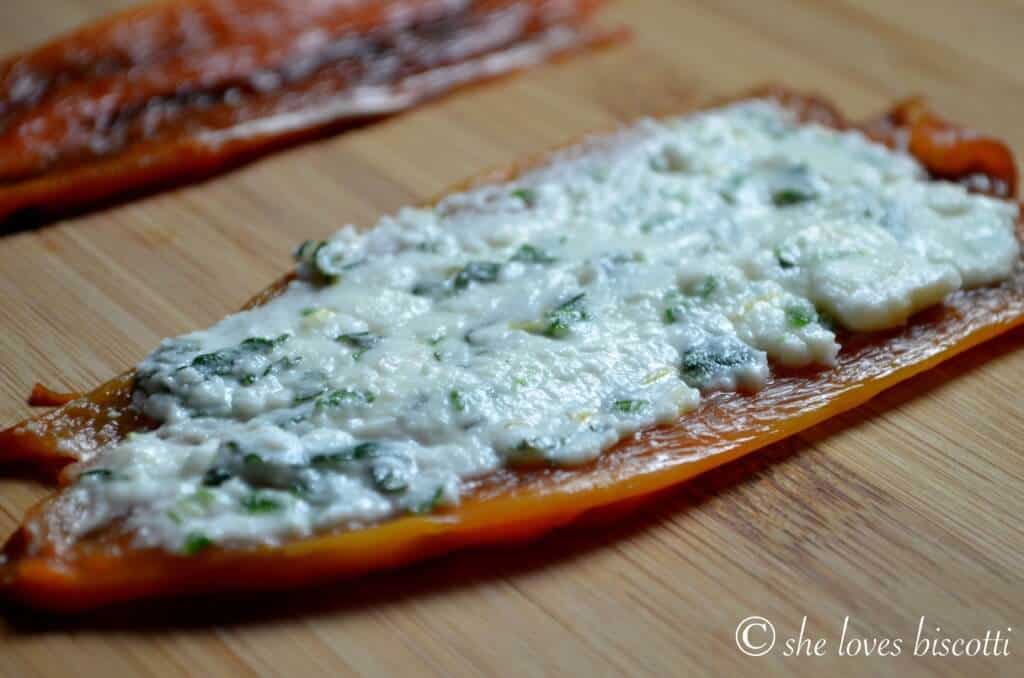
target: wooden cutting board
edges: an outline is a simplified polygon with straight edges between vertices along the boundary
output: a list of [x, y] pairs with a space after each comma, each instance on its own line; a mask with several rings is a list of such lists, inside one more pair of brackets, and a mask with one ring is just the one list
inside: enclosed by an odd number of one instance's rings
[[[619, 675], [624, 674], [816, 675], [1013, 673], [1024, 650], [1024, 396], [1024, 333], [1017, 331], [889, 392], [864, 408], [662, 496], [631, 518], [602, 528], [561, 531], [534, 545], [499, 552], [469, 553], [308, 593], [203, 602], [59, 624], [4, 612], [0, 626], [0, 672], [6, 675], [253, 674]], [[372, 128], [281, 154], [217, 180], [32, 232], [0, 238], [0, 425], [10, 425], [31, 412], [23, 402], [35, 379], [65, 389], [86, 389], [140, 359], [159, 339], [213, 322], [290, 266], [289, 249], [301, 239], [325, 236], [347, 221], [367, 225], [383, 212], [423, 199], [482, 169], [640, 114], [671, 111], [770, 80], [821, 91], [854, 115], [867, 114], [906, 94], [925, 93], [940, 111], [1009, 140], [1024, 155], [1023, 5], [1007, 0], [988, 2], [700, 1], [622, 0], [612, 13], [636, 30], [634, 44], [468, 92]], [[126, 0], [0, 0], [0, 52], [19, 49], [130, 2]], [[1000, 629], [1011, 657], [940, 658], [912, 656], [920, 617], [931, 636], [972, 639]], [[1, 480], [0, 536], [5, 536], [47, 488], [25, 480]], [[752, 614], [773, 621], [778, 643], [766, 657], [747, 657], [735, 644], [737, 624]], [[849, 639], [903, 639], [899, 657], [840, 657], [841, 626], [849, 615]], [[805, 637], [824, 640], [825, 658], [783, 656], [807, 615]], [[760, 646], [766, 628], [754, 626], [747, 638]]]

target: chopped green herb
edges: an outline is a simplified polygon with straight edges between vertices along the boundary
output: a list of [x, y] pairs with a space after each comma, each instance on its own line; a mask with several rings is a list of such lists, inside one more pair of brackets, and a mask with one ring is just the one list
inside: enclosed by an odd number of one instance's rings
[[375, 486], [379, 491], [387, 493], [395, 493], [405, 491], [409, 485], [405, 474], [393, 464], [383, 463], [376, 463], [371, 467], [370, 472], [371, 478]]
[[173, 339], [162, 342], [153, 355], [157, 357], [169, 360], [182, 359], [188, 354], [198, 351], [201, 347], [201, 343], [197, 340]]
[[315, 307], [305, 307], [300, 312], [301, 316], [307, 317], [316, 313], [319, 309]]
[[444, 287], [444, 285], [440, 283], [425, 282], [415, 283], [409, 292], [416, 296], [436, 296]]
[[572, 325], [578, 322], [590, 320], [590, 316], [584, 302], [585, 293], [580, 293], [546, 313], [543, 323], [526, 325], [527, 331], [556, 339], [563, 338], [569, 334]]
[[337, 281], [344, 266], [342, 261], [328, 257], [325, 249], [327, 245], [327, 241], [322, 241], [318, 245], [313, 253], [311, 261], [312, 266], [317, 275], [319, 276], [326, 282], [332, 283]]
[[282, 508], [282, 504], [274, 498], [266, 495], [256, 494], [251, 494], [244, 498], [242, 502], [242, 506], [247, 512], [255, 514], [261, 514], [275, 512]]
[[663, 319], [666, 324], [672, 324], [676, 322], [679, 318], [675, 308], [670, 307], [665, 309], [663, 315]]
[[182, 502], [193, 509], [202, 509], [209, 508], [215, 502], [215, 495], [209, 490], [200, 488], [190, 495], [184, 498]]
[[737, 346], [715, 351], [705, 348], [696, 348], [687, 350], [683, 353], [680, 369], [681, 375], [687, 383], [693, 386], [703, 387], [717, 374], [728, 368], [737, 366], [750, 361], [754, 357], [747, 347]]
[[511, 256], [511, 261], [532, 264], [546, 264], [556, 262], [557, 258], [539, 248], [529, 244], [524, 244]]
[[527, 206], [532, 206], [536, 203], [537, 195], [535, 190], [527, 188], [520, 188], [512, 191], [510, 194], [511, 196], [519, 199], [524, 202]]
[[772, 193], [771, 200], [774, 205], [778, 207], [783, 207], [795, 205], [814, 200], [817, 196], [811, 191], [792, 187], [788, 187], [777, 190]]
[[353, 449], [353, 457], [356, 459], [362, 459], [375, 457], [378, 453], [380, 448], [380, 444], [373, 442], [366, 442], [355, 446]]
[[183, 548], [185, 554], [191, 556], [196, 555], [205, 550], [213, 545], [212, 540], [205, 535], [199, 532], [191, 532], [186, 536]]
[[290, 335], [284, 334], [272, 339], [253, 337], [247, 338], [237, 346], [195, 356], [190, 365], [206, 377], [215, 376], [228, 376], [232, 374], [237, 362], [244, 352], [251, 352], [268, 353], [289, 339]]
[[320, 396], [326, 391], [326, 387], [321, 385], [322, 386], [316, 386], [300, 388], [293, 397], [293, 404], [299, 404], [313, 400]]
[[250, 375], [246, 375], [241, 378], [240, 381], [241, 384], [246, 386], [254, 384], [257, 380], [257, 376], [251, 374]]
[[416, 514], [427, 514], [432, 513], [437, 509], [441, 502], [444, 493], [443, 486], [439, 486], [435, 491], [429, 500], [418, 505], [413, 508], [412, 512]]
[[248, 466], [252, 466], [263, 465], [265, 462], [263, 458], [259, 455], [255, 453], [247, 453], [243, 458], [243, 463]]
[[240, 348], [247, 351], [264, 353], [272, 351], [275, 348], [290, 339], [290, 335], [286, 333], [272, 339], [257, 337], [251, 337], [244, 340], [240, 343]]
[[354, 456], [352, 450], [346, 450], [337, 452], [317, 454], [310, 458], [310, 463], [316, 467], [330, 467], [344, 464], [353, 460]]
[[85, 471], [78, 475], [78, 481], [89, 479], [103, 481], [110, 481], [113, 477], [113, 473], [111, 470], [102, 468], [97, 468]]
[[413, 295], [440, 298], [452, 295], [466, 289], [473, 283], [483, 284], [496, 282], [500, 274], [502, 263], [487, 261], [476, 261], [467, 263], [463, 268], [456, 271], [449, 279], [441, 281], [422, 281], [415, 284], [410, 291]]
[[293, 356], [285, 356], [274, 362], [265, 369], [262, 376], [267, 376], [273, 374], [278, 374], [289, 369], [291, 369], [301, 364], [303, 357], [300, 355], [295, 355]]
[[466, 331], [463, 335], [463, 341], [470, 345], [481, 345], [485, 342], [478, 341], [476, 334], [478, 331], [486, 329], [489, 326], [485, 325], [472, 328]]
[[643, 411], [649, 408], [650, 402], [646, 400], [633, 400], [626, 399], [615, 401], [613, 406], [616, 411], [626, 414], [635, 414]]
[[318, 248], [324, 244], [324, 241], [305, 240], [293, 251], [293, 257], [295, 261], [301, 263], [310, 260]]
[[472, 282], [483, 283], [492, 283], [496, 282], [501, 270], [501, 264], [496, 262], [480, 261], [470, 262], [454, 276], [452, 283], [454, 290], [462, 290], [467, 288]]
[[225, 349], [196, 356], [191, 362], [191, 366], [207, 377], [212, 376], [227, 376], [232, 373], [236, 362], [239, 356], [238, 351], [234, 349]]
[[322, 397], [317, 400], [317, 406], [322, 407], [340, 407], [349, 404], [368, 404], [374, 402], [375, 397], [371, 392], [357, 391], [349, 389], [341, 389], [330, 392], [328, 395]]
[[290, 417], [286, 417], [285, 421], [282, 424], [282, 426], [286, 426], [295, 425], [305, 422], [309, 418], [304, 414], [298, 414]]
[[177, 503], [176, 508], [167, 512], [168, 517], [174, 522], [179, 525], [183, 523], [186, 517], [194, 517], [203, 515], [205, 511], [214, 503], [215, 499], [213, 493], [208, 490], [201, 488], [192, 494], [181, 498]]
[[343, 259], [344, 251], [337, 251], [333, 252], [327, 248], [329, 242], [307, 240], [296, 249], [293, 255], [298, 264], [308, 266], [320, 283], [332, 283], [337, 281], [341, 273], [361, 264], [362, 260], [348, 262]]
[[813, 311], [803, 306], [790, 306], [785, 309], [786, 318], [791, 326], [798, 329], [806, 326], [815, 320], [815, 315]]
[[199, 489], [191, 496], [199, 506], [206, 508], [210, 507], [215, 502], [215, 496], [211, 491], [203, 489]]
[[659, 218], [654, 218], [644, 222], [640, 227], [640, 232], [647, 234], [654, 232], [655, 229], [665, 224], [667, 220]]
[[796, 266], [798, 262], [791, 252], [784, 251], [781, 247], [775, 247], [773, 251], [775, 257], [781, 269], [790, 269]]
[[441, 249], [442, 243], [439, 241], [433, 241], [429, 242], [423, 242], [416, 245], [415, 249], [418, 251], [428, 253], [439, 253]]
[[287, 489], [289, 493], [300, 498], [308, 498], [311, 492], [311, 488], [305, 480], [301, 479], [295, 479]]
[[310, 462], [313, 466], [320, 467], [328, 467], [340, 465], [348, 463], [354, 460], [363, 460], [377, 457], [380, 447], [378, 443], [372, 442], [365, 442], [341, 451], [317, 454], [310, 458]]
[[466, 405], [459, 391], [455, 390], [451, 390], [448, 397], [451, 408], [457, 412], [465, 412]]
[[548, 437], [538, 437], [534, 438], [521, 440], [512, 451], [513, 453], [507, 460], [515, 466], [526, 466], [547, 465], [551, 463], [551, 456], [560, 443]]
[[376, 346], [381, 341], [382, 337], [368, 331], [338, 335], [335, 340], [353, 349], [353, 359], [358, 360], [364, 354]]
[[221, 467], [212, 467], [205, 472], [203, 477], [202, 484], [208, 487], [215, 487], [221, 485], [232, 477], [232, 474], [227, 470]]
[[557, 319], [551, 321], [546, 327], [543, 332], [543, 335], [550, 338], [559, 339], [563, 338], [569, 334], [570, 330], [569, 325], [561, 319]]

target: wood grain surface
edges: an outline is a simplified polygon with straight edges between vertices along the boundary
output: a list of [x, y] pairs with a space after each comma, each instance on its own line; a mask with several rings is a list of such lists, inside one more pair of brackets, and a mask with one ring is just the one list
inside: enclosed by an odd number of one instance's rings
[[[537, 544], [495, 552], [467, 553], [329, 588], [292, 594], [152, 606], [61, 623], [4, 612], [0, 625], [0, 675], [62, 675], [588, 675], [1021, 675], [1024, 650], [1024, 333], [1018, 331], [897, 388], [851, 414], [661, 496], [618, 523], [558, 532]], [[35, 231], [0, 238], [0, 426], [30, 414], [24, 400], [35, 380], [66, 389], [86, 389], [140, 359], [160, 338], [212, 323], [289, 267], [292, 245], [435, 194], [485, 168], [637, 115], [677, 110], [769, 80], [823, 92], [854, 116], [867, 114], [906, 94], [923, 93], [948, 116], [1005, 137], [1024, 157], [1024, 40], [1024, 5], [1017, 2], [790, 0], [621, 0], [610, 14], [636, 30], [633, 44], [461, 94], [374, 127], [283, 153], [217, 180]], [[0, 51], [17, 50], [130, 2], [126, 0], [0, 0]], [[974, 638], [999, 629], [1008, 640], [1009, 657], [940, 658], [912, 656], [920, 617], [931, 636]], [[47, 488], [25, 480], [1, 480], [0, 534], [6, 535]], [[733, 639], [738, 622], [754, 614], [774, 622], [779, 644], [763, 658], [742, 655]], [[849, 615], [849, 637], [903, 639], [899, 657], [840, 657], [840, 630]], [[806, 614], [806, 637], [826, 639], [825, 657], [784, 657], [784, 640], [797, 636]]]

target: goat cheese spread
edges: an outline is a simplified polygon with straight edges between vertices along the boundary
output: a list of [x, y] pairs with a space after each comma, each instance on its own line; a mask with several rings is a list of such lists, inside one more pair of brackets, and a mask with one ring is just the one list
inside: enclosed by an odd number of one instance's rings
[[771, 366], [831, 365], [839, 352], [834, 326], [862, 332], [893, 327], [960, 288], [989, 284], [1008, 277], [1019, 258], [1014, 205], [931, 180], [915, 160], [854, 134], [801, 123], [775, 103], [756, 100], [670, 121], [649, 121], [562, 155], [513, 181], [452, 195], [431, 208], [406, 208], [363, 234], [348, 226], [323, 243], [306, 243], [296, 251], [298, 277], [275, 300], [227, 318], [209, 329], [166, 341], [138, 366], [133, 405], [160, 424], [103, 451], [64, 497], [76, 537], [115, 522], [130, 530], [139, 544], [193, 554], [212, 544], [263, 544], [458, 504], [462, 480], [515, 465], [573, 466], [592, 459], [624, 437], [658, 423], [674, 422], [712, 390], [757, 390], [768, 380]]

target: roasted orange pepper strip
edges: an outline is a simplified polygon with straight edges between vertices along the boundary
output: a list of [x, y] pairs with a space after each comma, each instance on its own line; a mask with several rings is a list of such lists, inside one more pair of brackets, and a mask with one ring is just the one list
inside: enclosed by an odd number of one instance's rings
[[[917, 315], [902, 329], [882, 333], [845, 335], [835, 368], [779, 372], [758, 394], [722, 393], [710, 397], [676, 425], [654, 429], [619, 444], [584, 467], [569, 469], [506, 469], [467, 483], [460, 507], [428, 516], [404, 516], [359, 530], [341, 531], [287, 542], [280, 546], [237, 549], [213, 547], [191, 558], [155, 549], [132, 549], [128, 537], [113, 528], [69, 544], [48, 500], [36, 506], [6, 546], [0, 570], [0, 593], [27, 606], [56, 611], [76, 611], [140, 598], [213, 591], [279, 589], [314, 583], [399, 565], [463, 547], [512, 542], [537, 536], [592, 512], [620, 506], [676, 484], [859, 405], [885, 389], [1024, 322], [1024, 266], [1019, 266], [1014, 278], [998, 286], [955, 293], [944, 304]], [[132, 383], [127, 374], [59, 410], [0, 434], [0, 451], [9, 458], [51, 463], [91, 458], [97, 449], [146, 424], [125, 408]], [[835, 111], [816, 100], [787, 95], [781, 99], [806, 116], [819, 120]], [[251, 303], [263, 303], [280, 289], [280, 281]], [[487, 175], [492, 179], [514, 176], [518, 169]]]
[[62, 213], [136, 192], [208, 176], [287, 143], [405, 109], [455, 88], [536, 64], [622, 35], [589, 28], [589, 19], [604, 0], [392, 0], [180, 0], [129, 11], [0, 64], [0, 221], [16, 222], [29, 211]]
[[886, 115], [864, 125], [865, 132], [870, 136], [889, 145], [911, 152], [936, 178], [958, 182], [971, 190], [1003, 198], [1015, 198], [1017, 189], [1017, 169], [1012, 154], [1007, 146], [998, 140], [949, 122], [931, 112], [920, 99], [909, 99], [897, 105]]
[[80, 397], [82, 394], [74, 393], [64, 393], [53, 390], [40, 383], [36, 383], [33, 388], [28, 400], [29, 405], [35, 407], [51, 407], [64, 405]]

